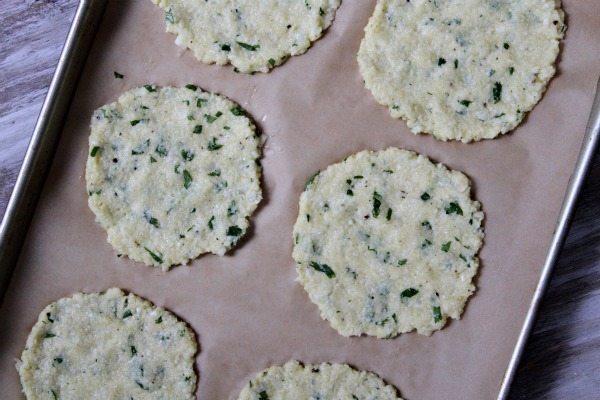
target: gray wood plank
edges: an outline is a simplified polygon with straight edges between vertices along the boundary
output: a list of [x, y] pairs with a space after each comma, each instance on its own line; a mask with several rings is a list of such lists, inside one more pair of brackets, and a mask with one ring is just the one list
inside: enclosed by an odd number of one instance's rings
[[[597, 157], [580, 199], [575, 218], [559, 262], [557, 266], [510, 396], [511, 399], [600, 399], [600, 157]], [[0, 146], [0, 218], [2, 217], [38, 114], [49, 84], [77, 4], [77, 0], [4, 0], [0, 13]]]

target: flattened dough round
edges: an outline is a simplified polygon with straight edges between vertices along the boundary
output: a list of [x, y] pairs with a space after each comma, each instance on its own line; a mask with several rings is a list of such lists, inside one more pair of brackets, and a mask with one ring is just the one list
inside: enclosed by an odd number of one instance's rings
[[117, 288], [112, 288], [104, 293], [76, 294], [48, 305], [41, 313], [29, 336], [18, 367], [24, 393], [29, 400], [40, 399], [54, 400], [99, 399], [193, 399], [196, 383], [194, 362], [197, 346], [193, 331], [169, 312], [131, 293], [127, 295]]
[[324, 363], [317, 365], [302, 365], [297, 361], [292, 360], [281, 366], [270, 367], [260, 373], [246, 385], [239, 396], [239, 400], [276, 400], [299, 399], [346, 399], [369, 400], [402, 400], [398, 395], [395, 388], [387, 384], [374, 373], [355, 370], [345, 364], [334, 364]]
[[555, 0], [512, 0], [500, 1], [478, 0], [378, 0], [374, 13], [368, 23], [358, 55], [359, 66], [366, 85], [379, 103], [388, 107], [393, 118], [403, 118], [414, 133], [428, 133], [441, 140], [458, 140], [465, 142], [494, 138], [515, 128], [540, 99], [549, 81], [555, 73], [554, 64], [559, 52], [559, 42], [563, 37], [565, 29], [562, 10]]
[[222, 255], [244, 235], [249, 224], [248, 219], [261, 199], [259, 158], [260, 146], [253, 124], [240, 107], [222, 96], [202, 91], [194, 85], [178, 88], [147, 85], [124, 93], [116, 102], [96, 109], [92, 118], [86, 174], [89, 206], [96, 215], [96, 221], [108, 232], [108, 240], [117, 251], [135, 260], [167, 270], [170, 266], [186, 262], [206, 252]]
[[307, 51], [313, 41], [317, 40], [332, 23], [341, 0], [211, 0], [207, 1], [187, 0], [151, 0], [165, 11], [166, 31], [177, 35], [176, 44], [185, 48], [189, 48], [197, 59], [205, 63], [214, 63], [222, 65], [231, 63], [237, 71], [246, 73], [258, 71], [266, 72], [285, 61], [289, 56], [300, 55]]
[[479, 266], [477, 253], [482, 244], [483, 232], [481, 225], [483, 217], [479, 203], [470, 199], [470, 182], [464, 174], [449, 170], [441, 164], [435, 164], [425, 157], [409, 151], [391, 148], [379, 152], [363, 151], [329, 167], [311, 179], [300, 198], [299, 215], [294, 227], [294, 242], [293, 257], [296, 261], [300, 281], [312, 301], [318, 305], [321, 315], [343, 336], [367, 334], [381, 338], [390, 337], [416, 329], [419, 333], [428, 335], [444, 326], [448, 317], [458, 319], [468, 298], [475, 290], [472, 280]]

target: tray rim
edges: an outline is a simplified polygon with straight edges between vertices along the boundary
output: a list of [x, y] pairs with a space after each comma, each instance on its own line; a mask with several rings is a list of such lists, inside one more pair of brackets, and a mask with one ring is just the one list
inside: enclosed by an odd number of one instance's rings
[[[3, 219], [0, 223], [0, 305], [7, 290], [40, 195], [46, 178], [46, 172], [53, 161], [58, 141], [76, 88], [96, 32], [99, 26], [108, 0], [80, 0], [44, 102], [40, 112]], [[586, 128], [586, 132], [576, 164], [569, 181], [547, 255], [538, 282], [502, 380], [496, 400], [507, 399], [526, 345], [534, 326], [541, 303], [568, 233], [582, 188], [600, 143], [600, 78], [596, 87], [596, 93]]]

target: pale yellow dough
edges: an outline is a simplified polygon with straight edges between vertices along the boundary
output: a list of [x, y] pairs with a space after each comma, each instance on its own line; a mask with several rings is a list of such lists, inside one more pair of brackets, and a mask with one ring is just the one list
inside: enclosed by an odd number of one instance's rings
[[293, 359], [282, 366], [273, 366], [261, 372], [245, 386], [240, 395], [239, 400], [306, 400], [311, 399], [334, 400], [402, 400], [398, 395], [396, 389], [371, 372], [358, 371], [345, 364], [336, 364], [324, 363], [316, 365], [302, 365]]
[[17, 366], [24, 393], [28, 400], [111, 400], [131, 399], [174, 400], [193, 399], [197, 380], [194, 368], [194, 358], [197, 351], [197, 345], [193, 331], [171, 313], [132, 294], [125, 294], [120, 289], [112, 288], [104, 293], [76, 294], [48, 305], [41, 313], [28, 338], [25, 349]]
[[393, 118], [403, 118], [414, 133], [428, 133], [441, 140], [457, 140], [468, 142], [493, 138], [515, 128], [540, 99], [548, 83], [555, 73], [554, 65], [559, 52], [559, 43], [565, 32], [564, 18], [559, 2], [552, 0], [409, 0], [379, 0], [365, 30], [365, 35], [358, 53], [358, 62], [365, 84], [379, 103], [388, 107]]
[[165, 11], [165, 22], [167, 32], [176, 34], [176, 45], [190, 49], [198, 60], [206, 63], [231, 64], [240, 72], [248, 73], [257, 71], [266, 72], [285, 61], [289, 56], [300, 55], [307, 51], [313, 41], [317, 40], [332, 23], [341, 0], [206, 0], [202, 1], [188, 0], [151, 0]]
[[471, 199], [469, 179], [460, 172], [450, 170], [441, 164], [435, 164], [425, 157], [409, 151], [391, 148], [380, 152], [363, 151], [325, 169], [312, 178], [300, 198], [299, 213], [294, 229], [294, 246], [293, 253], [300, 282], [325, 319], [343, 336], [352, 336], [366, 334], [386, 339], [416, 329], [419, 333], [428, 335], [444, 326], [448, 318], [459, 319], [468, 298], [475, 290], [472, 280], [479, 266], [478, 252], [484, 235], [481, 225], [484, 216], [479, 203]]
[[239, 106], [220, 95], [205, 92], [193, 85], [180, 88], [147, 86], [127, 91], [114, 103], [101, 107], [95, 111], [92, 119], [86, 173], [88, 204], [96, 216], [96, 220], [107, 232], [109, 241], [119, 254], [126, 255], [132, 259], [167, 270], [172, 265], [184, 263], [206, 252], [222, 255], [237, 243], [249, 226], [248, 219], [261, 200], [260, 177], [261, 171], [257, 161], [260, 156], [260, 144], [254, 125]]

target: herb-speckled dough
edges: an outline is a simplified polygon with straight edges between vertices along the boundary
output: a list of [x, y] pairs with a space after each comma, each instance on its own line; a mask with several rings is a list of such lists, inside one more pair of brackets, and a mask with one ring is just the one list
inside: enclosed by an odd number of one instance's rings
[[307, 51], [313, 41], [317, 40], [331, 24], [341, 0], [210, 0], [206, 1], [184, 0], [151, 0], [165, 10], [166, 32], [177, 34], [176, 44], [191, 50], [196, 58], [205, 63], [232, 64], [238, 71], [247, 73], [257, 71], [266, 72], [285, 61], [289, 56], [300, 55]]
[[285, 365], [271, 367], [261, 372], [245, 386], [240, 395], [238, 400], [288, 400], [292, 399], [369, 400], [402, 400], [394, 387], [385, 384], [383, 380], [373, 373], [355, 370], [344, 364], [335, 364], [323, 363], [319, 365], [302, 365], [296, 361], [289, 361]]
[[388, 107], [392, 117], [406, 120], [409, 128], [415, 133], [429, 133], [441, 140], [457, 140], [467, 142], [493, 138], [515, 128], [540, 99], [546, 86], [555, 72], [554, 63], [559, 52], [559, 42], [566, 28], [559, 2], [552, 0], [436, 0], [378, 0], [374, 13], [368, 23], [358, 55], [359, 66], [366, 85], [379, 103]]
[[193, 399], [196, 382], [194, 363], [197, 346], [193, 331], [171, 313], [132, 294], [125, 294], [119, 289], [113, 288], [103, 293], [77, 294], [48, 305], [41, 313], [28, 338], [26, 347], [17, 366], [24, 392], [28, 400], [131, 399]]
[[255, 127], [239, 106], [221, 96], [203, 91], [193, 85], [180, 88], [147, 86], [127, 91], [114, 103], [102, 107], [94, 112], [89, 140], [90, 150], [86, 171], [88, 202], [99, 223], [108, 233], [108, 240], [118, 252], [143, 263], [167, 269], [172, 265], [184, 263], [206, 252], [222, 255], [244, 235], [249, 224], [248, 219], [261, 199], [259, 158], [260, 144], [255, 132]]
[[332, 165], [312, 178], [300, 198], [299, 215], [295, 224], [293, 257], [296, 261], [300, 281], [312, 301], [318, 305], [322, 316], [342, 335], [349, 336], [365, 334], [385, 338], [416, 329], [419, 333], [428, 335], [444, 326], [448, 317], [458, 319], [468, 298], [475, 290], [472, 280], [477, 271], [479, 263], [477, 253], [482, 244], [483, 232], [481, 225], [484, 216], [479, 203], [470, 199], [470, 182], [464, 174], [449, 170], [441, 164], [435, 164], [425, 157], [409, 151], [391, 148], [380, 152], [364, 151], [351, 156], [342, 162]]

